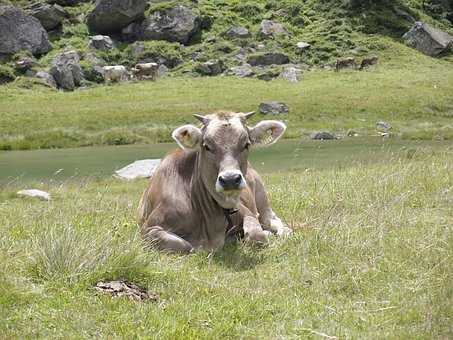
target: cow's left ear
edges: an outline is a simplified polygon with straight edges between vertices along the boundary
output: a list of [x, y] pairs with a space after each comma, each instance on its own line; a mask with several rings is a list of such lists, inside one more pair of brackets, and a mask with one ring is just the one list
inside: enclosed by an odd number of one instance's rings
[[177, 142], [180, 147], [184, 149], [192, 149], [196, 148], [201, 144], [202, 138], [202, 133], [200, 129], [192, 125], [185, 125], [180, 127], [173, 131], [172, 135], [173, 139]]
[[258, 123], [257, 125], [250, 129], [250, 138], [252, 143], [258, 145], [270, 145], [275, 143], [282, 136], [286, 129], [286, 125], [279, 121], [270, 120], [266, 120]]

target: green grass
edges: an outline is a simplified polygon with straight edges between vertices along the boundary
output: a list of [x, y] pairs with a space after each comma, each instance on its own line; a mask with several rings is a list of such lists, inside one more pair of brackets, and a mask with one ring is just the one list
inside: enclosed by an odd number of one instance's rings
[[[227, 77], [205, 78], [173, 78], [163, 79], [155, 83], [144, 82], [113, 86], [102, 86], [72, 93], [55, 92], [48, 89], [19, 89], [14, 84], [0, 87], [0, 149], [18, 149], [57, 148], [96, 145], [109, 145], [162, 142], [169, 141], [171, 130], [180, 124], [192, 122], [190, 114], [200, 112], [207, 113], [221, 109], [248, 111], [257, 110], [259, 102], [271, 100], [283, 101], [290, 106], [290, 115], [279, 117], [288, 123], [287, 138], [298, 138], [316, 130], [330, 130], [345, 134], [349, 128], [364, 134], [375, 134], [374, 127], [377, 120], [387, 120], [395, 127], [393, 132], [406, 138], [449, 139], [453, 137], [452, 119], [453, 115], [453, 69], [449, 60], [436, 60], [414, 53], [408, 48], [402, 48], [399, 59], [389, 58], [385, 53], [381, 56], [382, 64], [373, 70], [362, 72], [340, 72], [316, 71], [304, 73], [301, 83], [292, 84], [279, 80], [270, 82], [248, 79], [238, 79]], [[388, 49], [396, 45], [388, 39]], [[257, 115], [254, 121], [265, 118]]]
[[[47, 338], [111, 337], [199, 338], [317, 338], [321, 334], [343, 338], [452, 338], [453, 274], [452, 260], [453, 250], [453, 150], [445, 145], [434, 148], [418, 148], [410, 154], [390, 155], [372, 164], [357, 162], [348, 167], [330, 166], [315, 170], [264, 175], [275, 211], [298, 231], [287, 240], [274, 240], [265, 249], [254, 249], [242, 244], [232, 245], [212, 256], [202, 252], [187, 256], [168, 255], [143, 250], [134, 220], [134, 212], [146, 181], [123, 183], [107, 179], [70, 180], [60, 183], [33, 184], [50, 192], [55, 199], [51, 202], [17, 199], [14, 193], [23, 186], [16, 183], [4, 186], [0, 192], [0, 338], [42, 337]], [[140, 303], [98, 295], [92, 288], [97, 280], [127, 278], [160, 295], [160, 303]]]

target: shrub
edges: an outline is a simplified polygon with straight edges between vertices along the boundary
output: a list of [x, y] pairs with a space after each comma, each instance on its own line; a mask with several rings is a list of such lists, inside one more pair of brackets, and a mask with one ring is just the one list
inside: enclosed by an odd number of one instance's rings
[[16, 77], [15, 76], [14, 71], [11, 67], [4, 65], [0, 65], [0, 85], [10, 82], [14, 81]]

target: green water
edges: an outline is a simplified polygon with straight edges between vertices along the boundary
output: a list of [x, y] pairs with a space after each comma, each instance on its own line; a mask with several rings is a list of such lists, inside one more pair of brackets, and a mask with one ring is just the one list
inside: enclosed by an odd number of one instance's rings
[[[0, 152], [0, 182], [27, 181], [35, 180], [64, 179], [73, 177], [94, 176], [102, 177], [111, 176], [114, 171], [136, 160], [148, 158], [161, 158], [169, 151], [176, 148], [176, 144], [167, 144], [114, 146], [65, 149]], [[396, 139], [384, 140], [380, 138], [353, 138], [335, 141], [313, 141], [283, 140], [272, 146], [265, 148], [259, 148], [252, 151], [250, 159], [255, 168], [264, 173], [302, 169], [323, 169], [336, 166], [346, 167], [357, 162], [375, 162], [398, 155], [404, 155], [414, 149], [427, 147], [434, 148], [447, 146], [447, 142], [422, 141], [405, 141]]]

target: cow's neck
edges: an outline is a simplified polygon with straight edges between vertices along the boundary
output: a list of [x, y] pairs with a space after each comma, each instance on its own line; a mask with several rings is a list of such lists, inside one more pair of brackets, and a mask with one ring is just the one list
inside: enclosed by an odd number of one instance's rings
[[219, 237], [219, 233], [225, 233], [227, 222], [225, 217], [223, 208], [217, 203], [208, 190], [203, 180], [199, 155], [197, 152], [197, 155], [191, 182], [191, 198], [193, 207], [199, 215], [201, 219], [201, 226], [206, 237], [210, 239]]

